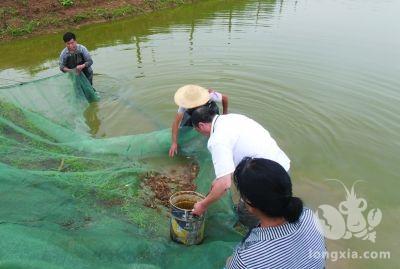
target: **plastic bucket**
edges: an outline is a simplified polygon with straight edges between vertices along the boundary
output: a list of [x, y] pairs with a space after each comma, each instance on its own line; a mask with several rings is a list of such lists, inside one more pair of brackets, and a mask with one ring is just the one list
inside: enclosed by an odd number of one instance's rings
[[170, 234], [173, 241], [187, 245], [192, 245], [199, 244], [203, 241], [204, 237], [205, 215], [199, 216], [195, 216], [192, 214], [192, 210], [195, 203], [200, 201], [206, 198], [201, 194], [196, 192], [190, 191], [182, 191], [174, 194], [170, 197], [170, 211], [171, 215], [170, 228]]

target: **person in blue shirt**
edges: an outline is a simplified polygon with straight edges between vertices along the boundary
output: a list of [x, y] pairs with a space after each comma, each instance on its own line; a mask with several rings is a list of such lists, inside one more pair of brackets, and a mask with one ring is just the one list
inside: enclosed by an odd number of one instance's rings
[[292, 196], [292, 183], [289, 175], [281, 165], [274, 161], [261, 158], [255, 158], [245, 157], [237, 166], [233, 175], [234, 182], [249, 211], [258, 218], [259, 224], [253, 228], [236, 248], [233, 255], [227, 260], [226, 269], [275, 269], [322, 269], [325, 265], [325, 243], [323, 234], [313, 213], [310, 209], [303, 207], [302, 199]]
[[68, 32], [63, 35], [63, 39], [65, 43], [66, 47], [62, 51], [60, 55], [59, 64], [60, 70], [63, 72], [72, 72], [75, 68], [78, 75], [81, 71], [89, 81], [92, 86], [93, 82], [93, 71], [91, 67], [93, 63], [93, 61], [86, 47], [82, 45], [77, 43], [75, 33]]

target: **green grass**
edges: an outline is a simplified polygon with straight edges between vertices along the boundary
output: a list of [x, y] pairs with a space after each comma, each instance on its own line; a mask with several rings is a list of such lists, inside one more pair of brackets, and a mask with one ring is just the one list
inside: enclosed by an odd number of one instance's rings
[[18, 27], [8, 25], [4, 30], [5, 33], [10, 35], [14, 37], [19, 36], [20, 36], [32, 33], [40, 24], [40, 22], [36, 20], [31, 20], [33, 21], [26, 21], [22, 26]]
[[28, 0], [19, 0], [17, 1], [21, 3], [25, 6], [29, 5], [28, 4]]
[[3, 7], [1, 8], [0, 9], [0, 19], [1, 19], [8, 15], [13, 16], [14, 16], [18, 15], [19, 11], [12, 7]]
[[62, 19], [58, 18], [59, 17], [48, 16], [43, 18], [39, 21], [39, 25], [42, 26], [51, 26], [49, 25], [56, 26], [61, 26], [63, 23]]
[[127, 6], [124, 6], [117, 8], [113, 10], [112, 9], [112, 13], [113, 17], [120, 17], [135, 13], [136, 11], [137, 13], [137, 8], [135, 6], [129, 5], [125, 5]]
[[181, 0], [144, 0], [144, 1], [151, 9], [156, 10], [168, 7], [175, 6], [183, 4], [189, 1]]
[[72, 19], [73, 24], [74, 23], [78, 23], [88, 19], [92, 18], [91, 14], [87, 12], [77, 13]]
[[74, 4], [73, 0], [59, 0], [59, 3], [64, 7], [69, 7], [73, 5]]
[[86, 20], [93, 19], [112, 19], [121, 17], [138, 13], [138, 9], [136, 6], [130, 5], [129, 4], [124, 6], [113, 9], [101, 8], [96, 8], [91, 11], [82, 12], [77, 14], [71, 19], [70, 20], [71, 23], [78, 23]]
[[16, 29], [14, 26], [14, 28], [9, 26], [7, 23], [7, 19], [15, 17], [17, 17], [19, 12], [15, 8], [9, 7], [4, 7], [0, 8], [0, 35], [4, 35], [14, 33]]
[[121, 17], [132, 14], [136, 13], [138, 10], [135, 6], [129, 4], [124, 6], [113, 9], [101, 8], [97, 8], [93, 10], [92, 16], [94, 17], [98, 17], [106, 19], [111, 19]]

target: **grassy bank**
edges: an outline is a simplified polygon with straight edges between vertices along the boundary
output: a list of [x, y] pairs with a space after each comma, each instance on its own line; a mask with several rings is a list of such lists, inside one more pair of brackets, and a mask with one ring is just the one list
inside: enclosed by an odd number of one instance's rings
[[64, 29], [97, 22], [101, 22], [120, 18], [134, 16], [166, 8], [170, 8], [178, 6], [188, 2], [194, 2], [194, 0], [35, 0], [4, 0], [0, 2], [0, 40], [6, 40], [34, 35], [39, 33], [54, 32], [60, 31]]

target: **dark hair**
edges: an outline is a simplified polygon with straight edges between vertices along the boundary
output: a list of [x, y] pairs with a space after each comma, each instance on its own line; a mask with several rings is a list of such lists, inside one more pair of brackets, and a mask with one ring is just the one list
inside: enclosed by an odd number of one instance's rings
[[234, 174], [234, 181], [243, 199], [251, 206], [260, 210], [266, 215], [270, 217], [283, 217], [289, 222], [296, 222], [299, 218], [303, 210], [303, 203], [301, 199], [292, 196], [292, 183], [289, 175], [281, 165], [271, 160], [266, 159], [245, 157], [236, 168]]
[[63, 37], [64, 42], [67, 42], [71, 40], [72, 39], [76, 40], [76, 38], [75, 34], [71, 32], [68, 32], [64, 34]]
[[192, 111], [190, 111], [191, 113], [191, 121], [192, 119], [193, 126], [197, 127], [200, 122], [211, 123], [215, 115], [218, 114], [218, 107], [214, 101], [210, 101], [206, 103], [206, 104], [196, 108]]

